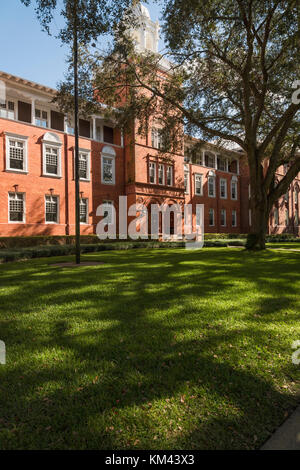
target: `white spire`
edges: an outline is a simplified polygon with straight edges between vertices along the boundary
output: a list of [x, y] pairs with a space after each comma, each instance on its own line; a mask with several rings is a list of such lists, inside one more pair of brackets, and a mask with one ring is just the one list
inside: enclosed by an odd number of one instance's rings
[[133, 38], [136, 42], [137, 49], [141, 50], [148, 50], [152, 52], [157, 53], [158, 51], [159, 33], [159, 25], [158, 21], [155, 22], [151, 20], [150, 14], [148, 8], [139, 2], [134, 8], [134, 12], [137, 18], [139, 25], [137, 28], [133, 29], [131, 33]]

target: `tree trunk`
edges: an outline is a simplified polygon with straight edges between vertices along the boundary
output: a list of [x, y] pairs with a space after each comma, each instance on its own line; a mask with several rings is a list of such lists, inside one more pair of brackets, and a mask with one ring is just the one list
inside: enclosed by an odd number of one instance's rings
[[247, 238], [246, 248], [249, 250], [264, 250], [266, 247], [266, 237], [270, 212], [267, 197], [261, 188], [256, 187], [250, 201], [251, 211], [251, 216], [252, 222], [250, 232]]

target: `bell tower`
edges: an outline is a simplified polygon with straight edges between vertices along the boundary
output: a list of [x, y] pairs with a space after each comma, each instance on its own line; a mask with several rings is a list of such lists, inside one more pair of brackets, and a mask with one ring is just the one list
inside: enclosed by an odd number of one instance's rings
[[155, 22], [151, 20], [150, 14], [148, 9], [138, 1], [134, 7], [134, 13], [137, 19], [138, 26], [132, 30], [132, 36], [136, 44], [137, 49], [141, 52], [144, 51], [150, 51], [154, 53], [158, 53], [159, 31], [160, 27], [158, 21]]

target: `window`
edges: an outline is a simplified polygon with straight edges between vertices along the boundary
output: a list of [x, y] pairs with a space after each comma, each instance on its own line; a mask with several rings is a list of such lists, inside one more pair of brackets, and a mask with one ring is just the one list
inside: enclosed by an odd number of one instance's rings
[[232, 178], [231, 185], [231, 199], [233, 200], [237, 200], [237, 181], [233, 179]]
[[188, 165], [184, 165], [184, 191], [187, 195], [189, 192], [189, 172]]
[[88, 199], [84, 198], [81, 198], [80, 201], [80, 223], [87, 224], [88, 222]]
[[215, 197], [215, 176], [209, 176], [208, 179], [208, 196], [211, 197]]
[[58, 167], [59, 149], [56, 147], [45, 146], [45, 174], [58, 175], [59, 170], [58, 169]]
[[46, 203], [45, 212], [45, 219], [46, 223], [58, 223], [58, 208], [59, 210], [58, 203], [58, 196], [46, 195], [45, 198], [45, 205]]
[[149, 162], [149, 179], [150, 183], [156, 183], [156, 163], [152, 162]]
[[298, 226], [299, 224], [299, 218], [298, 209], [296, 209], [295, 214], [295, 226]]
[[253, 225], [252, 224], [252, 216], [251, 209], [249, 209], [248, 218], [249, 222], [249, 226]]
[[2, 118], [15, 119], [15, 102], [10, 100], [3, 101], [5, 102], [0, 103], [0, 117]]
[[192, 163], [192, 157], [191, 157], [187, 155], [185, 155], [184, 158], [184, 163], [189, 164], [187, 163]]
[[61, 146], [62, 144], [59, 136], [52, 132], [46, 132], [43, 137], [43, 175], [55, 177], [61, 177]]
[[9, 222], [25, 222], [25, 207], [24, 200], [25, 198], [23, 193], [20, 193], [12, 192], [10, 193], [9, 194]]
[[275, 208], [274, 211], [274, 221], [275, 225], [279, 225], [279, 213], [278, 208]]
[[237, 227], [237, 212], [236, 210], [232, 210], [232, 227]]
[[209, 211], [209, 226], [214, 226], [214, 209], [210, 208]]
[[48, 126], [48, 113], [47, 111], [36, 108], [35, 109], [35, 124], [38, 126], [47, 128]]
[[195, 194], [198, 195], [202, 195], [202, 175], [200, 174], [195, 174]]
[[225, 209], [221, 209], [221, 226], [224, 227], [226, 226], [226, 211]]
[[103, 184], [115, 184], [115, 153], [113, 148], [107, 146], [103, 148], [101, 159], [102, 164], [101, 173], [101, 180]]
[[151, 144], [153, 148], [162, 148], [163, 141], [162, 137], [161, 130], [156, 128], [152, 128], [151, 133]]
[[251, 186], [249, 183], [248, 188], [248, 198], [250, 201], [251, 195]]
[[227, 159], [223, 158], [219, 156], [217, 158], [217, 169], [221, 171], [227, 171]]
[[220, 196], [222, 199], [226, 199], [227, 197], [227, 180], [222, 178], [220, 180]]
[[173, 184], [173, 167], [171, 166], [167, 166], [167, 184], [168, 186], [172, 186]]
[[103, 126], [103, 138], [104, 142], [112, 144], [114, 143], [114, 129], [111, 127], [107, 126]]
[[85, 152], [79, 151], [79, 178], [83, 180], [89, 180], [90, 178], [90, 172], [89, 168], [90, 166], [89, 162], [90, 160], [90, 156], [89, 152]]
[[104, 210], [104, 214], [103, 217], [106, 218], [107, 218], [107, 222], [108, 224], [112, 224], [114, 219], [113, 214], [113, 201], [111, 201], [105, 200], [107, 201], [103, 201]]
[[6, 137], [6, 169], [16, 171], [27, 171], [27, 138], [19, 136], [9, 135], [9, 133]]
[[162, 185], [163, 183], [164, 185], [164, 166], [163, 164], [159, 164], [158, 169], [158, 183]]
[[205, 155], [205, 166], [211, 168], [215, 168], [215, 158], [214, 154], [210, 153], [211, 152], [206, 152]]

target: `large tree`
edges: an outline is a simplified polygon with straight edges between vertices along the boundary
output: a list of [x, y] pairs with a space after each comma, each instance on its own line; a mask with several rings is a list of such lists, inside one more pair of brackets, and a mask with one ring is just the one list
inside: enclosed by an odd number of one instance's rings
[[[186, 133], [209, 140], [219, 145], [233, 144], [239, 146], [247, 155], [250, 172], [252, 224], [247, 246], [251, 249], [264, 249], [266, 232], [271, 209], [281, 196], [286, 193], [292, 181], [300, 171], [300, 94], [293, 88], [300, 77], [300, 11], [299, 0], [174, 0], [165, 0], [163, 4], [163, 28], [166, 46], [165, 54], [170, 61], [167, 67], [164, 57], [149, 53], [137, 53], [128, 31], [131, 21], [129, 17], [120, 22], [116, 29], [114, 46], [105, 57], [100, 54], [94, 56], [90, 64], [95, 65], [93, 86], [104, 102], [120, 111], [114, 116], [124, 128], [128, 127], [133, 118], [139, 122], [139, 133], [145, 133], [152, 118], [161, 122], [166, 145], [166, 150], [182, 143], [182, 136], [178, 129], [184, 127]], [[276, 172], [283, 163], [288, 163], [288, 170], [282, 179], [276, 177]], [[167, 68], [169, 72], [162, 78], [161, 71]]]

